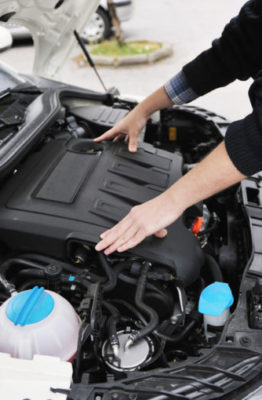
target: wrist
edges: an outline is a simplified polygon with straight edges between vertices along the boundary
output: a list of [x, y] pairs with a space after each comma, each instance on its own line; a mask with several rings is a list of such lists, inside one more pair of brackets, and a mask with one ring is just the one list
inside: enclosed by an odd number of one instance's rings
[[172, 186], [162, 194], [163, 198], [163, 202], [166, 210], [169, 215], [172, 215], [172, 220], [174, 221], [181, 216], [187, 207], [186, 202], [184, 198], [180, 193], [175, 190], [174, 186]]
[[141, 118], [143, 118], [147, 120], [150, 118], [154, 111], [155, 110], [151, 110], [150, 105], [147, 104], [147, 99], [144, 100], [138, 104], [135, 109], [138, 114]]
[[137, 106], [141, 114], [145, 119], [149, 119], [153, 113], [159, 110], [172, 106], [172, 102], [168, 96], [164, 88], [165, 87], [161, 87], [145, 99]]

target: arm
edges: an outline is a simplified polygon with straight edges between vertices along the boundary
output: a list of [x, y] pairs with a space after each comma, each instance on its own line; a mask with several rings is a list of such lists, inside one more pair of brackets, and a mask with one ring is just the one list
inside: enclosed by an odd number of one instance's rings
[[262, 67], [262, 0], [251, 0], [246, 3], [237, 17], [233, 18], [225, 28], [220, 39], [214, 41], [211, 48], [202, 53], [192, 61], [183, 67], [182, 71], [171, 79], [161, 88], [148, 97], [141, 103], [125, 118], [121, 121], [113, 128], [96, 139], [95, 141], [111, 139], [117, 140], [125, 136], [129, 141], [129, 151], [135, 152], [137, 148], [137, 141], [140, 131], [142, 130], [151, 114], [157, 110], [176, 104], [180, 104], [187, 103], [204, 94], [214, 89], [228, 84], [236, 79], [240, 79], [245, 80], [252, 76], [254, 77]]
[[183, 67], [183, 70], [171, 79], [162, 87], [148, 97], [133, 110], [131, 111], [129, 115], [104, 134], [94, 140], [99, 141], [111, 139], [117, 140], [125, 136], [129, 141], [129, 151], [135, 152], [137, 148], [137, 141], [140, 131], [142, 130], [151, 114], [157, 110], [176, 104], [180, 104], [187, 103], [202, 95], [211, 91], [216, 88], [224, 86], [237, 79], [244, 80], [255, 76], [262, 67], [262, 0], [249, 0], [242, 8], [238, 16], [232, 19], [225, 28], [220, 39], [214, 41], [211, 48], [202, 53], [192, 61]]
[[127, 216], [111, 229], [101, 235], [101, 240], [96, 247], [97, 251], [105, 250], [106, 255], [116, 250], [120, 252], [125, 251], [135, 246], [148, 236], [154, 234], [158, 237], [162, 238], [167, 234], [166, 227], [172, 223], [190, 206], [242, 180], [247, 176], [262, 170], [262, 77], [258, 77], [250, 89], [250, 97], [254, 112], [242, 120], [232, 123], [228, 129], [225, 140], [198, 165], [174, 184], [166, 191], [154, 199], [131, 209]]
[[182, 104], [191, 101], [197, 97], [194, 91], [190, 88], [182, 71], [165, 84], [165, 86], [158, 89], [139, 104], [122, 120], [111, 129], [94, 140], [97, 142], [114, 138], [114, 141], [118, 140], [123, 137], [126, 136], [129, 141], [129, 152], [136, 152], [137, 148], [137, 143], [138, 137], [141, 131], [150, 117], [155, 111], [172, 106], [174, 104]]
[[174, 184], [166, 191], [152, 200], [133, 208], [126, 217], [111, 229], [105, 232], [101, 236], [101, 240], [96, 247], [97, 251], [105, 250], [105, 254], [108, 255], [115, 251], [122, 252], [127, 250], [137, 245], [148, 236], [154, 234], [158, 237], [163, 238], [167, 233], [165, 228], [175, 221], [188, 207], [242, 180], [245, 176], [238, 171], [230, 159], [227, 153], [224, 142], [223, 142], [212, 152], [196, 167], [189, 172]]
[[128, 147], [130, 152], [137, 152], [137, 143], [138, 137], [141, 131], [146, 124], [147, 120], [150, 118], [151, 114], [160, 109], [168, 107], [172, 105], [172, 101], [168, 96], [163, 86], [156, 91], [135, 107], [124, 119], [117, 123], [114, 127], [95, 139], [95, 142], [98, 142], [114, 138], [114, 141], [118, 140], [126, 136], [129, 142], [129, 146]]
[[191, 88], [195, 91], [198, 96], [203, 95], [215, 89], [226, 85], [232, 82], [236, 79], [245, 80], [251, 77], [255, 77], [262, 66], [262, 0], [251, 0], [246, 3], [240, 11], [239, 15], [231, 20], [226, 26], [220, 38], [214, 41], [211, 48], [203, 52], [192, 61], [183, 67], [183, 71]]
[[[148, 236], [154, 234], [162, 239], [167, 233], [165, 228], [177, 219], [186, 208], [238, 182], [246, 176], [251, 175], [262, 169], [262, 78], [258, 78], [252, 86], [250, 92], [250, 97], [254, 111], [244, 119], [231, 124], [227, 132], [225, 141], [214, 150], [208, 157], [161, 195], [139, 206], [132, 208], [129, 214], [115, 226], [101, 235], [101, 240], [96, 247], [97, 251], [105, 250], [106, 255], [116, 251], [125, 251], [135, 246]], [[213, 47], [202, 54], [182, 69], [189, 89], [197, 96], [204, 94], [213, 89], [227, 84], [236, 79], [245, 79], [256, 74], [262, 65], [262, 0], [250, 0], [242, 9], [238, 17], [232, 20], [225, 29], [221, 38], [213, 43]], [[121, 136], [121, 130], [113, 128], [110, 135], [104, 134], [100, 140]], [[170, 87], [161, 88], [161, 94], [167, 101], [173, 98], [169, 91]], [[147, 100], [145, 109], [149, 111], [159, 104], [156, 99], [158, 95], [156, 91], [152, 96], [154, 107], [150, 107]], [[125, 127], [131, 140], [130, 132], [137, 114], [133, 113], [134, 118]], [[146, 114], [142, 114], [145, 122]], [[165, 104], [160, 101], [160, 106]]]

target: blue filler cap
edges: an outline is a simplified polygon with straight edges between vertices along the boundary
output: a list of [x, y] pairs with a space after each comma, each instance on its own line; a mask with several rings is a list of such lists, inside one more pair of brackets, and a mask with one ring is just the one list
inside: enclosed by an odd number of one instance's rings
[[32, 289], [22, 292], [14, 296], [9, 302], [6, 309], [6, 315], [15, 325], [19, 325], [24, 326], [42, 321], [51, 313], [54, 307], [54, 299], [50, 294], [45, 291], [43, 287], [40, 288], [37, 286]]
[[230, 288], [227, 283], [219, 282], [214, 282], [214, 283], [206, 287], [202, 292], [200, 296], [198, 309], [200, 313], [215, 316], [219, 316], [228, 308], [233, 304], [234, 299]]

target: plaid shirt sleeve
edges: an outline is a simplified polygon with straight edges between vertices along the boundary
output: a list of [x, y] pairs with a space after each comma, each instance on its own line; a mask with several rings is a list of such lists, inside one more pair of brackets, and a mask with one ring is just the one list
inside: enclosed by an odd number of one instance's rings
[[194, 91], [194, 90], [190, 88], [188, 83], [186, 77], [182, 71], [175, 75], [175, 76], [165, 83], [164, 87], [167, 94], [174, 104], [179, 105], [187, 103], [197, 98], [198, 96]]

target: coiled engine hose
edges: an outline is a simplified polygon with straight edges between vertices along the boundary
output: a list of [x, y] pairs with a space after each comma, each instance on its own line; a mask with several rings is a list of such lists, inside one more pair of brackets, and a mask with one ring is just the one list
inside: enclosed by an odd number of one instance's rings
[[136, 293], [135, 296], [135, 303], [138, 308], [147, 315], [149, 316], [149, 321], [145, 327], [140, 330], [137, 334], [130, 335], [126, 345], [128, 347], [144, 337], [147, 336], [155, 330], [159, 322], [159, 318], [157, 313], [152, 308], [145, 304], [143, 300], [146, 284], [147, 278], [147, 274], [149, 270], [150, 266], [150, 262], [145, 262], [142, 267], [141, 274], [138, 280]]

